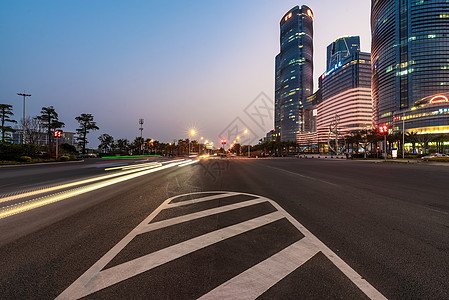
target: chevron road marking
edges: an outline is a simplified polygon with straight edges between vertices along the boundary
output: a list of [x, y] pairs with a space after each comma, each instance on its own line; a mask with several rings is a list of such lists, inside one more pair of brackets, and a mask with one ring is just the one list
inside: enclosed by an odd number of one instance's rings
[[[65, 290], [55, 299], [79, 299], [135, 276], [204, 248], [282, 219], [286, 219], [305, 237], [285, 248], [213, 289], [199, 299], [255, 299], [302, 265], [318, 253], [322, 253], [349, 279], [364, 293], [371, 299], [387, 299], [378, 291], [302, 225], [284, 210], [275, 202], [267, 198], [251, 194], [220, 191], [211, 191], [176, 196], [168, 199], [154, 211]], [[264, 202], [270, 203], [276, 211], [198, 236], [190, 239], [112, 267], [104, 269], [136, 236], [155, 230], [209, 216], [237, 210]], [[228, 198], [235, 195], [250, 196], [252, 199], [192, 213], [151, 223], [151, 222], [162, 210], [198, 203]], [[183, 196], [198, 197], [193, 199], [177, 202], [171, 202]], [[216, 194], [209, 196], [201, 197], [202, 194]]]

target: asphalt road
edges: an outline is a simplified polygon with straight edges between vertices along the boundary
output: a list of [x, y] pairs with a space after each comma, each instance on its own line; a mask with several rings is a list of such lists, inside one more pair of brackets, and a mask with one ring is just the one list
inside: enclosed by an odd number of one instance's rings
[[[0, 219], [0, 296], [5, 299], [67, 299], [84, 297], [95, 299], [213, 299], [383, 299], [449, 299], [449, 186], [447, 182], [449, 167], [322, 159], [236, 159], [232, 160], [207, 160], [184, 166], [166, 160], [161, 167], [131, 173], [132, 177], [102, 186]], [[40, 179], [53, 185], [124, 171], [104, 169], [121, 163], [111, 162], [101, 167], [94, 161], [88, 164], [73, 165], [64, 171], [49, 166], [0, 168], [0, 194], [18, 193], [17, 185], [10, 181], [4, 184], [9, 172], [16, 174], [47, 174]], [[130, 175], [118, 175], [113, 178], [123, 178]], [[50, 192], [43, 197], [55, 197]], [[40, 186], [37, 179], [32, 185]]]

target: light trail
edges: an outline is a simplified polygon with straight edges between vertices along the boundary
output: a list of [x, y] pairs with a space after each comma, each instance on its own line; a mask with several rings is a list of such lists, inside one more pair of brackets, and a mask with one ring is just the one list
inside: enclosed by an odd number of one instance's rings
[[[155, 172], [173, 167], [182, 164], [182, 162], [175, 162], [155, 168], [144, 168], [144, 171], [140, 170], [132, 170], [133, 173], [116, 178], [110, 179], [102, 182], [96, 183], [70, 190], [62, 192], [58, 194], [54, 195], [46, 196], [17, 204], [13, 205], [0, 209], [0, 219], [1, 219], [33, 209], [79, 195], [105, 187], [122, 182], [132, 179]], [[126, 173], [130, 173], [130, 171], [125, 172], [121, 172], [121, 174]], [[116, 177], [119, 175], [114, 174], [110, 174]]]
[[[60, 185], [42, 189], [34, 191], [27, 192], [0, 198], [0, 203], [2, 203], [27, 197], [29, 197], [51, 192], [76, 186], [94, 182], [104, 180], [137, 172], [144, 170], [150, 169], [161, 166], [163, 165], [159, 163], [150, 163], [153, 165], [143, 164], [148, 166], [143, 166], [136, 170], [137, 167], [133, 169], [111, 174], [101, 176], [87, 179]], [[183, 160], [177, 160], [173, 162], [185, 161]]]
[[182, 167], [187, 166], [192, 164], [197, 163], [200, 161], [198, 160], [193, 160], [191, 161], [179, 164], [178, 167]]

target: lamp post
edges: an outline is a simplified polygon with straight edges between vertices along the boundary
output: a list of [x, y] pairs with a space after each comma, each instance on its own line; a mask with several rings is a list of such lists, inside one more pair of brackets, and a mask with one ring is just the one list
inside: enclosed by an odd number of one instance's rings
[[18, 94], [16, 95], [23, 96], [23, 128], [23, 139], [22, 144], [25, 144], [26, 136], [26, 132], [25, 123], [26, 125], [25, 118], [25, 103], [26, 97], [30, 97], [32, 95], [30, 94], [20, 93], [16, 93]]
[[201, 143], [202, 142], [204, 138], [202, 137], [200, 138], [201, 142], [198, 143], [198, 157], [200, 155], [200, 151]]
[[241, 151], [240, 138], [240, 136], [237, 136], [236, 139], [239, 144], [239, 151], [238, 155], [240, 155]]
[[245, 128], [244, 134], [248, 134], [248, 158], [250, 158], [250, 134], [248, 130], [246, 129]]
[[[195, 130], [191, 130], [190, 133], [191, 136], [193, 137], [196, 133], [196, 131]], [[191, 153], [190, 148], [191, 139], [189, 137], [189, 157]]]
[[142, 119], [139, 119], [139, 123], [140, 127], [139, 126], [140, 134], [140, 149], [139, 154], [143, 155], [143, 148], [144, 146], [142, 141], [143, 137], [143, 129], [144, 119], [140, 118]]

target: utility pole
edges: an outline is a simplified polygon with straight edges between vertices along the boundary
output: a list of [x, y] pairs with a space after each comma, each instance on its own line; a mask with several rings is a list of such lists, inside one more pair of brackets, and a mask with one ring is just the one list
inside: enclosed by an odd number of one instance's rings
[[141, 138], [140, 143], [141, 141], [140, 150], [140, 154], [142, 154], [142, 149], [143, 145], [142, 141], [143, 137], [143, 129], [144, 119], [143, 118], [139, 119], [139, 121], [140, 129], [139, 127], [140, 132], [140, 136]]
[[25, 144], [26, 136], [26, 131], [25, 124], [26, 126], [25, 117], [25, 105], [26, 97], [30, 97], [32, 95], [30, 94], [26, 94], [25, 92], [23, 93], [17, 93], [17, 95], [22, 96], [23, 96], [23, 128], [23, 139], [22, 143]]

